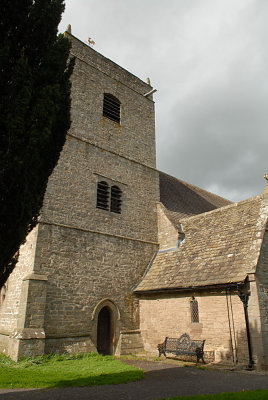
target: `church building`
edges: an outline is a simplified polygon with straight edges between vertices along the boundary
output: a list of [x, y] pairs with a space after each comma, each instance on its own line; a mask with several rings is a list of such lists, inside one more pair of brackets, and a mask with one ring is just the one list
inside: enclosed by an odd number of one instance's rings
[[192, 338], [205, 340], [205, 360], [217, 362], [248, 363], [261, 368], [268, 367], [268, 242], [266, 226], [268, 215], [268, 188], [261, 195], [238, 203], [234, 203], [156, 170], [153, 88], [73, 36], [70, 31], [65, 33], [72, 42], [72, 55], [77, 58], [72, 79], [72, 124], [59, 160], [49, 180], [38, 226], [31, 232], [21, 249], [18, 263], [1, 292], [0, 307], [0, 351], [14, 359], [56, 352], [96, 352], [119, 355], [134, 354], [158, 355], [157, 346], [167, 337], [178, 337], [185, 332]]

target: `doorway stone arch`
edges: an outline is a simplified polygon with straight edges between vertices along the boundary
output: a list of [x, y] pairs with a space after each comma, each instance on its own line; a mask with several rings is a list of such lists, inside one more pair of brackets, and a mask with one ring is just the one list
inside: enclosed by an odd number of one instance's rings
[[92, 314], [91, 318], [94, 324], [93, 338], [97, 351], [105, 355], [110, 354], [115, 354], [116, 348], [118, 343], [120, 330], [120, 312], [118, 307], [111, 299], [107, 298], [100, 301], [95, 307]]

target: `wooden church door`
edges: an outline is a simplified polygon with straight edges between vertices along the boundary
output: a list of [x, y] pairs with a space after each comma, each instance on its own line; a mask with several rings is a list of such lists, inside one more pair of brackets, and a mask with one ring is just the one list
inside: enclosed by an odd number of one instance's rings
[[98, 353], [100, 353], [104, 355], [108, 355], [112, 354], [111, 349], [112, 349], [112, 345], [111, 340], [112, 340], [111, 323], [111, 314], [110, 309], [106, 306], [100, 310], [98, 317], [97, 334], [97, 349]]

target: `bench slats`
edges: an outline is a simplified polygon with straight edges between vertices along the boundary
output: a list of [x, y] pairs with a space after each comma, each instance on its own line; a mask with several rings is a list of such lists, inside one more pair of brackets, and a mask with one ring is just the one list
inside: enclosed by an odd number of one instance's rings
[[197, 358], [197, 364], [201, 358], [204, 364], [204, 357], [203, 359], [204, 354], [203, 350], [204, 348], [205, 340], [192, 340], [189, 335], [185, 333], [178, 338], [172, 338], [166, 337], [164, 342], [157, 346], [159, 353], [159, 358], [163, 353], [166, 358], [166, 353], [169, 353], [177, 355], [195, 355]]

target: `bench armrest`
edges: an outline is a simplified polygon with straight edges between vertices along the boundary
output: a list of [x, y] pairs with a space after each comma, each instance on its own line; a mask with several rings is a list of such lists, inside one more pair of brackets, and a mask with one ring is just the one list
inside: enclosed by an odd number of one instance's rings
[[159, 356], [160, 358], [162, 353], [163, 354], [166, 356], [165, 349], [166, 351], [166, 345], [167, 337], [166, 337], [163, 343], [158, 344], [157, 347], [157, 348], [159, 352]]

